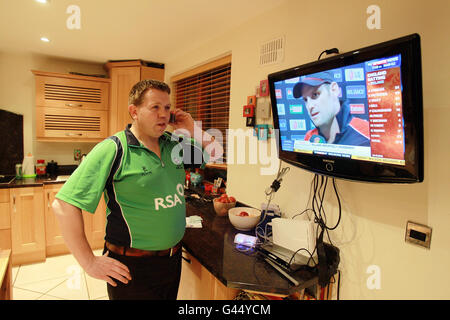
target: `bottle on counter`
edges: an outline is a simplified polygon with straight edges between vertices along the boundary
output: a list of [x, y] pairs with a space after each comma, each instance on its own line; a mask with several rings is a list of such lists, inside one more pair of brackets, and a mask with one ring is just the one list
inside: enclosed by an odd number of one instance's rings
[[22, 165], [22, 177], [25, 178], [33, 178], [36, 176], [35, 169], [34, 158], [32, 154], [30, 153], [28, 153], [24, 158]]
[[22, 179], [22, 164], [20, 163], [15, 165], [16, 176], [15, 176], [17, 180]]
[[39, 159], [38, 161], [37, 159], [36, 170], [36, 175], [40, 177], [42, 177], [46, 175], [46, 168], [45, 161], [43, 159]]
[[186, 170], [185, 173], [185, 187], [188, 188], [190, 187], [190, 171]]

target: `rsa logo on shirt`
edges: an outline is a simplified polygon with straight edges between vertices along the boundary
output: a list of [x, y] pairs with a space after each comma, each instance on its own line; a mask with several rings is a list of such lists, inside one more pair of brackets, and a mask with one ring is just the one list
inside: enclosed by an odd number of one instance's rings
[[178, 184], [176, 188], [176, 193], [168, 195], [164, 198], [156, 198], [154, 199], [155, 209], [156, 210], [158, 211], [161, 207], [165, 209], [174, 207], [181, 203], [182, 206], [182, 202], [180, 198], [180, 197], [184, 197], [184, 187], [182, 184]]

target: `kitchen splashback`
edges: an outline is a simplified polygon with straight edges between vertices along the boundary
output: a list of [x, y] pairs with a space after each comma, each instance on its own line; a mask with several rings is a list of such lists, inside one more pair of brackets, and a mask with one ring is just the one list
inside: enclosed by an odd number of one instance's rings
[[6, 175], [15, 174], [15, 163], [22, 163], [24, 155], [23, 138], [23, 115], [16, 114], [5, 110], [0, 110], [0, 174]]

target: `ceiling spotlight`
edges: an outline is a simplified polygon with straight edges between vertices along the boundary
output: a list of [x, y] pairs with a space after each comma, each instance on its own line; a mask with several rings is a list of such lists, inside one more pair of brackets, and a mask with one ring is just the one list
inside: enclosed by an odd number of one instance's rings
[[36, 2], [46, 4], [50, 2], [50, 0], [35, 0]]
[[41, 37], [40, 40], [44, 42], [50, 42], [50, 40], [49, 39], [45, 37]]

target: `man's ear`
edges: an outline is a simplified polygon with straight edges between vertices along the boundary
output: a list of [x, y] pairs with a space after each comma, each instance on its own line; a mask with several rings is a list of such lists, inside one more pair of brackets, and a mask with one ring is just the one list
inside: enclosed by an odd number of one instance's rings
[[137, 115], [137, 107], [133, 104], [132, 104], [128, 106], [128, 110], [130, 115], [133, 120], [136, 119]]
[[330, 85], [330, 90], [333, 95], [333, 96], [338, 97], [339, 97], [340, 91], [339, 85], [336, 82], [332, 82]]

